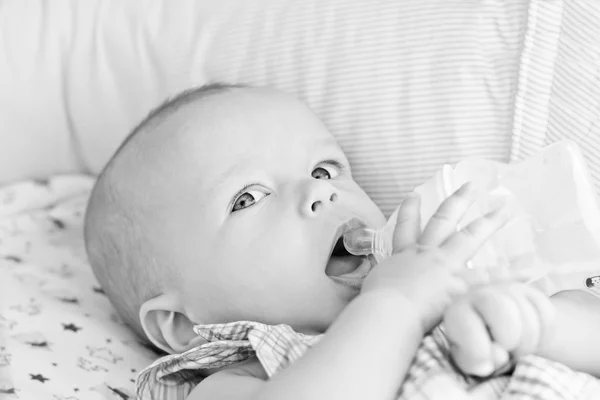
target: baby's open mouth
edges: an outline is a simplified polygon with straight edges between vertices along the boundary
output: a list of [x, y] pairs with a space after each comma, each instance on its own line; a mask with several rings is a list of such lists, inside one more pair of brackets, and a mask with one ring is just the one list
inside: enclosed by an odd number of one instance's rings
[[356, 289], [361, 289], [363, 281], [370, 271], [375, 262], [373, 256], [355, 256], [350, 254], [345, 248], [343, 242], [343, 234], [347, 231], [356, 226], [357, 221], [351, 220], [338, 229], [337, 237], [325, 270], [326, 275], [336, 282]]

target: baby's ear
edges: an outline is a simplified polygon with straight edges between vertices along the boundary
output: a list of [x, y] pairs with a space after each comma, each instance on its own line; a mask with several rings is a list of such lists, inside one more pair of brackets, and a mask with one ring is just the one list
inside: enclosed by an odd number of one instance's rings
[[181, 353], [192, 348], [205, 343], [205, 340], [197, 335], [193, 330], [194, 323], [184, 314], [180, 312], [181, 308], [178, 300], [175, 296], [168, 294], [162, 294], [154, 298], [146, 301], [141, 307], [139, 316], [142, 327], [147, 337], [154, 345], [170, 354], [177, 353]]

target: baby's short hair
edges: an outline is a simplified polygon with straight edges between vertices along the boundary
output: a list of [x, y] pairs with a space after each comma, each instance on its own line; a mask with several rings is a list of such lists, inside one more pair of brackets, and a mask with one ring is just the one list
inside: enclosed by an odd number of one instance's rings
[[122, 190], [123, 185], [117, 184], [131, 164], [125, 161], [135, 153], [136, 141], [145, 134], [160, 128], [161, 124], [183, 106], [213, 95], [244, 87], [240, 85], [224, 84], [213, 84], [187, 90], [166, 101], [152, 111], [131, 132], [116, 151], [99, 175], [91, 193], [85, 217], [84, 228], [85, 246], [92, 269], [101, 286], [123, 320], [142, 338], [146, 338], [139, 320], [139, 311], [142, 304], [147, 300], [159, 295], [163, 285], [169, 276], [169, 266], [157, 263], [145, 237], [143, 220], [151, 216], [145, 215], [136, 207], [135, 200], [127, 190]]

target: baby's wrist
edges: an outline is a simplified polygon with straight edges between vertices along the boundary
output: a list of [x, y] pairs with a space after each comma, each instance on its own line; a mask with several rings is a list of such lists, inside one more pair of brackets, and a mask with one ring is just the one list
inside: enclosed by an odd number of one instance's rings
[[373, 307], [380, 309], [388, 309], [390, 317], [397, 316], [396, 320], [404, 325], [409, 326], [415, 329], [415, 333], [421, 337], [425, 334], [422, 316], [419, 314], [418, 309], [411, 300], [398, 290], [387, 288], [381, 289], [374, 289], [361, 293], [357, 300], [365, 302], [371, 302]]

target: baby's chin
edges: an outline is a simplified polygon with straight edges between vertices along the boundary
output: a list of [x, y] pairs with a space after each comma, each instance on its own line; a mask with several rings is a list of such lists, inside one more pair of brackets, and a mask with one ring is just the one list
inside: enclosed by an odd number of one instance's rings
[[335, 289], [337, 298], [334, 304], [330, 303], [326, 309], [322, 307], [318, 310], [312, 315], [308, 316], [306, 320], [290, 320], [284, 323], [289, 325], [297, 332], [309, 335], [316, 335], [325, 333], [337, 318], [343, 310], [343, 309], [360, 293], [354, 290], [336, 285]]
[[297, 332], [305, 334], [320, 334], [324, 333], [351, 301], [359, 295], [360, 290], [344, 285], [338, 284], [330, 280], [325, 287], [320, 286], [320, 293], [316, 294], [307, 300], [297, 314], [292, 317], [293, 312], [283, 312], [282, 308], [277, 311], [280, 316], [285, 315], [275, 323], [281, 323], [289, 325]]

